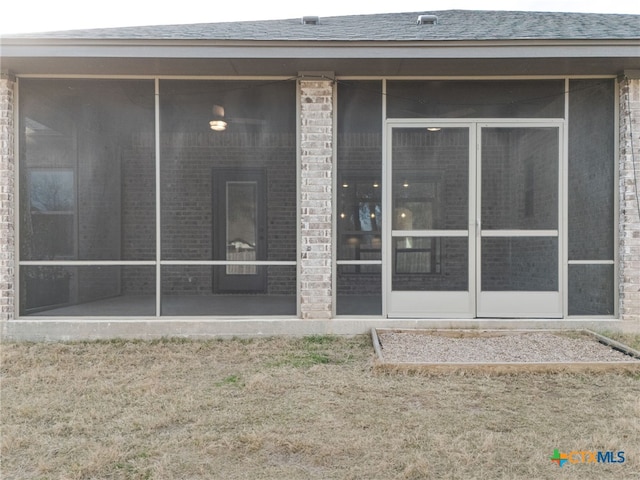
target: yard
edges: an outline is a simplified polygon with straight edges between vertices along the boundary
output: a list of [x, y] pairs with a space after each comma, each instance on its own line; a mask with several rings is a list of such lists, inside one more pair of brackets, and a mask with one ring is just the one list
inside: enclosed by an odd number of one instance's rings
[[[500, 375], [464, 374], [431, 375], [381, 372], [373, 368], [373, 352], [369, 336], [350, 338], [318, 336], [299, 339], [273, 338], [195, 341], [187, 340], [77, 342], [73, 343], [8, 343], [2, 345], [2, 472], [2, 479], [459, 479], [591, 479], [640, 477], [640, 375], [628, 373], [552, 373]], [[624, 463], [566, 463], [562, 468], [550, 460], [556, 449], [567, 454], [572, 451], [624, 451]], [[635, 348], [640, 348], [640, 334], [617, 338]]]

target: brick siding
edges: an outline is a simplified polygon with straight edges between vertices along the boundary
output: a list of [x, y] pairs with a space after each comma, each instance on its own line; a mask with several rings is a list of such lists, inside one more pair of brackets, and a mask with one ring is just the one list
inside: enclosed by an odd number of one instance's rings
[[301, 253], [299, 269], [300, 297], [300, 314], [302, 319], [329, 319], [332, 315], [332, 193], [333, 171], [333, 82], [325, 80], [300, 80], [301, 106], [300, 144], [301, 152], [300, 197], [301, 231]]
[[0, 322], [14, 318], [15, 310], [15, 291], [14, 287], [15, 271], [14, 190], [14, 177], [15, 167], [14, 144], [15, 133], [14, 122], [14, 79], [4, 73], [0, 77]]
[[619, 255], [620, 267], [619, 271], [620, 313], [620, 319], [627, 321], [640, 321], [640, 212], [638, 204], [640, 173], [640, 79], [624, 79], [620, 85], [620, 217], [619, 223], [620, 235]]

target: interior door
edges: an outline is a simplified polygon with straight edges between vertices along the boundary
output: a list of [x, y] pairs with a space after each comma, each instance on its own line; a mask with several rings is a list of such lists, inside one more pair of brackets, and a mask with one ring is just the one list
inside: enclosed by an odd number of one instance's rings
[[234, 262], [226, 265], [214, 266], [214, 293], [260, 293], [266, 290], [266, 276], [265, 267], [251, 263], [266, 259], [266, 173], [260, 169], [234, 169], [218, 168], [213, 170], [213, 223], [213, 250], [214, 260]]
[[471, 317], [475, 315], [475, 277], [471, 267], [475, 264], [475, 221], [470, 202], [474, 199], [475, 183], [470, 161], [475, 143], [475, 132], [469, 124], [431, 124], [421, 123], [392, 124], [388, 128], [387, 178], [391, 178], [390, 190], [385, 193], [386, 200], [385, 231], [389, 233], [386, 238], [387, 300], [387, 314], [391, 317]]
[[561, 127], [557, 125], [544, 126], [504, 124], [485, 124], [478, 127], [480, 149], [477, 197], [478, 220], [477, 239], [478, 258], [476, 267], [478, 288], [477, 317], [539, 317], [556, 318], [562, 316], [561, 227]]

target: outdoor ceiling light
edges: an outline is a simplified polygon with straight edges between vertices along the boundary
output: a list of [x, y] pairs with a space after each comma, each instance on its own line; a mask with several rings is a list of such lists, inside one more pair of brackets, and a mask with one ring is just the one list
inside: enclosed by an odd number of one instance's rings
[[209, 122], [209, 127], [210, 125], [211, 130], [218, 131], [225, 131], [227, 127], [227, 122], [223, 120], [225, 116], [225, 111], [223, 106], [213, 104], [212, 111], [214, 119]]
[[441, 131], [441, 128], [437, 127], [429, 127], [426, 129], [430, 132], [436, 132]]
[[221, 120], [211, 120], [209, 123], [211, 130], [218, 131], [225, 131], [227, 127], [227, 123], [225, 121]]

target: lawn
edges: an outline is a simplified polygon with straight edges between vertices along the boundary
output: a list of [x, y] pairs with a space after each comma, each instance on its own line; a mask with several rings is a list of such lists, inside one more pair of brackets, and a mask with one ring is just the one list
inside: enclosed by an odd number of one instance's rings
[[[548, 373], [499, 375], [469, 374], [426, 375], [382, 372], [374, 369], [371, 341], [367, 335], [351, 338], [316, 336], [298, 339], [273, 338], [196, 341], [187, 340], [82, 342], [76, 343], [7, 343], [2, 345], [1, 437], [1, 479], [496, 479], [611, 479], [640, 478], [640, 375], [627, 373], [587, 374]], [[561, 467], [550, 461], [555, 449], [565, 453], [573, 451], [624, 451], [625, 463], [568, 463]], [[617, 338], [639, 349], [640, 334]]]

